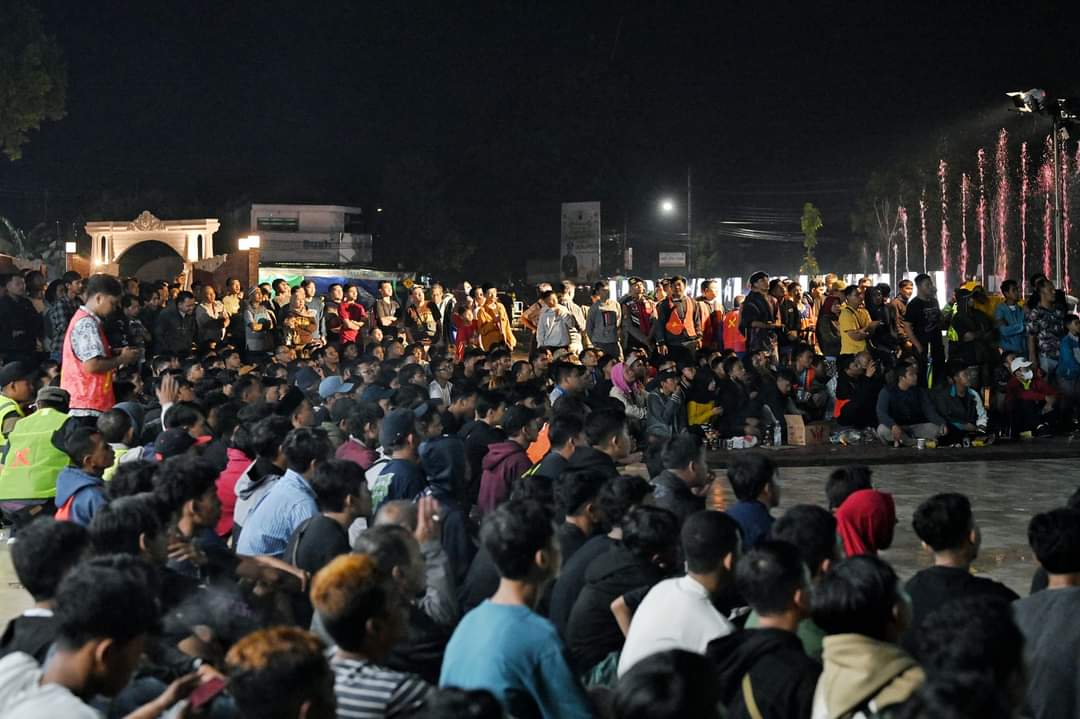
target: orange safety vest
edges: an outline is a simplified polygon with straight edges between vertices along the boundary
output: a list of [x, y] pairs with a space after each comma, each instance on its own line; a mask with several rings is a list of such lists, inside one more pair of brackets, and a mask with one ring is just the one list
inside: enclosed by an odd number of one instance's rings
[[61, 385], [70, 395], [70, 408], [75, 409], [88, 409], [104, 413], [113, 407], [115, 403], [113, 388], [113, 375], [112, 371], [101, 374], [88, 372], [83, 362], [76, 357], [72, 348], [71, 335], [74, 327], [81, 318], [88, 317], [95, 320], [106, 357], [110, 355], [111, 349], [101, 323], [83, 308], [79, 308], [68, 325], [63, 342], [61, 376]]
[[665, 330], [670, 334], [676, 337], [685, 331], [689, 338], [696, 338], [698, 334], [695, 328], [694, 319], [695, 309], [697, 305], [695, 301], [689, 298], [684, 297], [682, 301], [686, 302], [686, 313], [685, 317], [680, 317], [678, 313], [678, 309], [671, 298], [668, 299], [668, 305], [671, 311], [668, 319], [665, 325]]

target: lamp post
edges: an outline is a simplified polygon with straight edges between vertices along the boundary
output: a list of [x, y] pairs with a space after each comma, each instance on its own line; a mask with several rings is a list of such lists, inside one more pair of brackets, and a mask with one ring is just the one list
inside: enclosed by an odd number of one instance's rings
[[[688, 165], [687, 171], [686, 214], [687, 256], [686, 258], [687, 270], [687, 274], [692, 277], [692, 180], [691, 169]], [[676, 207], [675, 201], [669, 198], [663, 198], [660, 203], [660, 210], [663, 215], [671, 215], [675, 213]]]

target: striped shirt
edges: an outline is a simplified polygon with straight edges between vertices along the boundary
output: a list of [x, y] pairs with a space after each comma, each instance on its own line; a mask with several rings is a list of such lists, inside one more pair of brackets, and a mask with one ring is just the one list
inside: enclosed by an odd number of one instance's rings
[[410, 716], [420, 708], [434, 688], [415, 675], [391, 670], [365, 661], [342, 658], [336, 654], [329, 660], [335, 675], [335, 689], [338, 719], [377, 719]]
[[271, 488], [250, 511], [243, 523], [236, 549], [237, 554], [248, 556], [266, 555], [280, 557], [284, 554], [288, 540], [296, 529], [307, 519], [318, 514], [314, 491], [302, 475], [290, 468]]

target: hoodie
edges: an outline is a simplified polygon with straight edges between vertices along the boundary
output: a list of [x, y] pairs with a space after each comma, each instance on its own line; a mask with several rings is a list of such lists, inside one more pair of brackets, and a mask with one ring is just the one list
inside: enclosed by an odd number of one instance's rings
[[215, 531], [218, 536], [226, 538], [231, 535], [234, 524], [233, 516], [237, 501], [236, 486], [241, 477], [246, 475], [256, 462], [242, 451], [236, 448], [230, 447], [226, 449], [228, 463], [216, 481], [217, 494], [221, 504], [221, 511]]
[[586, 324], [586, 332], [593, 345], [613, 345], [619, 342], [621, 309], [617, 301], [610, 299], [595, 302], [589, 309]]
[[610, 605], [616, 598], [633, 590], [652, 586], [665, 577], [663, 571], [649, 560], [636, 556], [622, 545], [617, 545], [590, 563], [585, 573], [585, 585], [573, 606], [567, 625], [567, 644], [570, 650], [572, 667], [580, 674], [586, 673], [613, 652], [620, 650], [624, 642], [624, 637], [610, 610]]
[[857, 634], [839, 634], [825, 637], [823, 648], [823, 671], [816, 688], [813, 703], [812, 719], [844, 719], [867, 716], [904, 701], [925, 681], [925, 674], [914, 659], [898, 646]]
[[526, 449], [512, 439], [491, 444], [483, 458], [478, 505], [484, 514], [491, 512], [508, 497], [512, 482], [530, 469], [532, 464], [527, 455]]
[[619, 476], [619, 471], [613, 459], [608, 455], [592, 447], [586, 446], [578, 446], [566, 466], [567, 470], [589, 469], [599, 472], [609, 479]]
[[[91, 475], [79, 468], [69, 466], [62, 470], [57, 480], [57, 494], [55, 500], [58, 511], [57, 519], [66, 519], [86, 527], [98, 509], [107, 504], [104, 479]], [[66, 505], [66, 516], [61, 517], [60, 512], [64, 511]]]
[[741, 719], [752, 715], [747, 711], [743, 684], [745, 676], [749, 676], [750, 690], [762, 718], [809, 717], [817, 682], [821, 672], [821, 665], [807, 656], [797, 635], [783, 630], [770, 628], [745, 630], [715, 639], [709, 643], [705, 654], [716, 663], [721, 699], [728, 711], [729, 719]]
[[465, 483], [465, 474], [467, 463], [463, 441], [455, 435], [444, 435], [423, 441], [419, 448], [421, 464], [428, 481], [428, 493], [439, 502], [440, 523], [442, 527], [441, 542], [450, 564], [456, 586], [462, 587], [477, 549], [472, 539], [468, 517], [458, 498]]

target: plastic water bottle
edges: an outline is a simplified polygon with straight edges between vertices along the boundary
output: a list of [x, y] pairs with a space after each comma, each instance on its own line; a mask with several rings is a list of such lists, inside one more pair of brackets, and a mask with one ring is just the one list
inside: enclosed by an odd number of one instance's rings
[[781, 427], [779, 423], [775, 423], [773, 427], [773, 433], [772, 446], [778, 447], [783, 445], [782, 436], [782, 432]]

